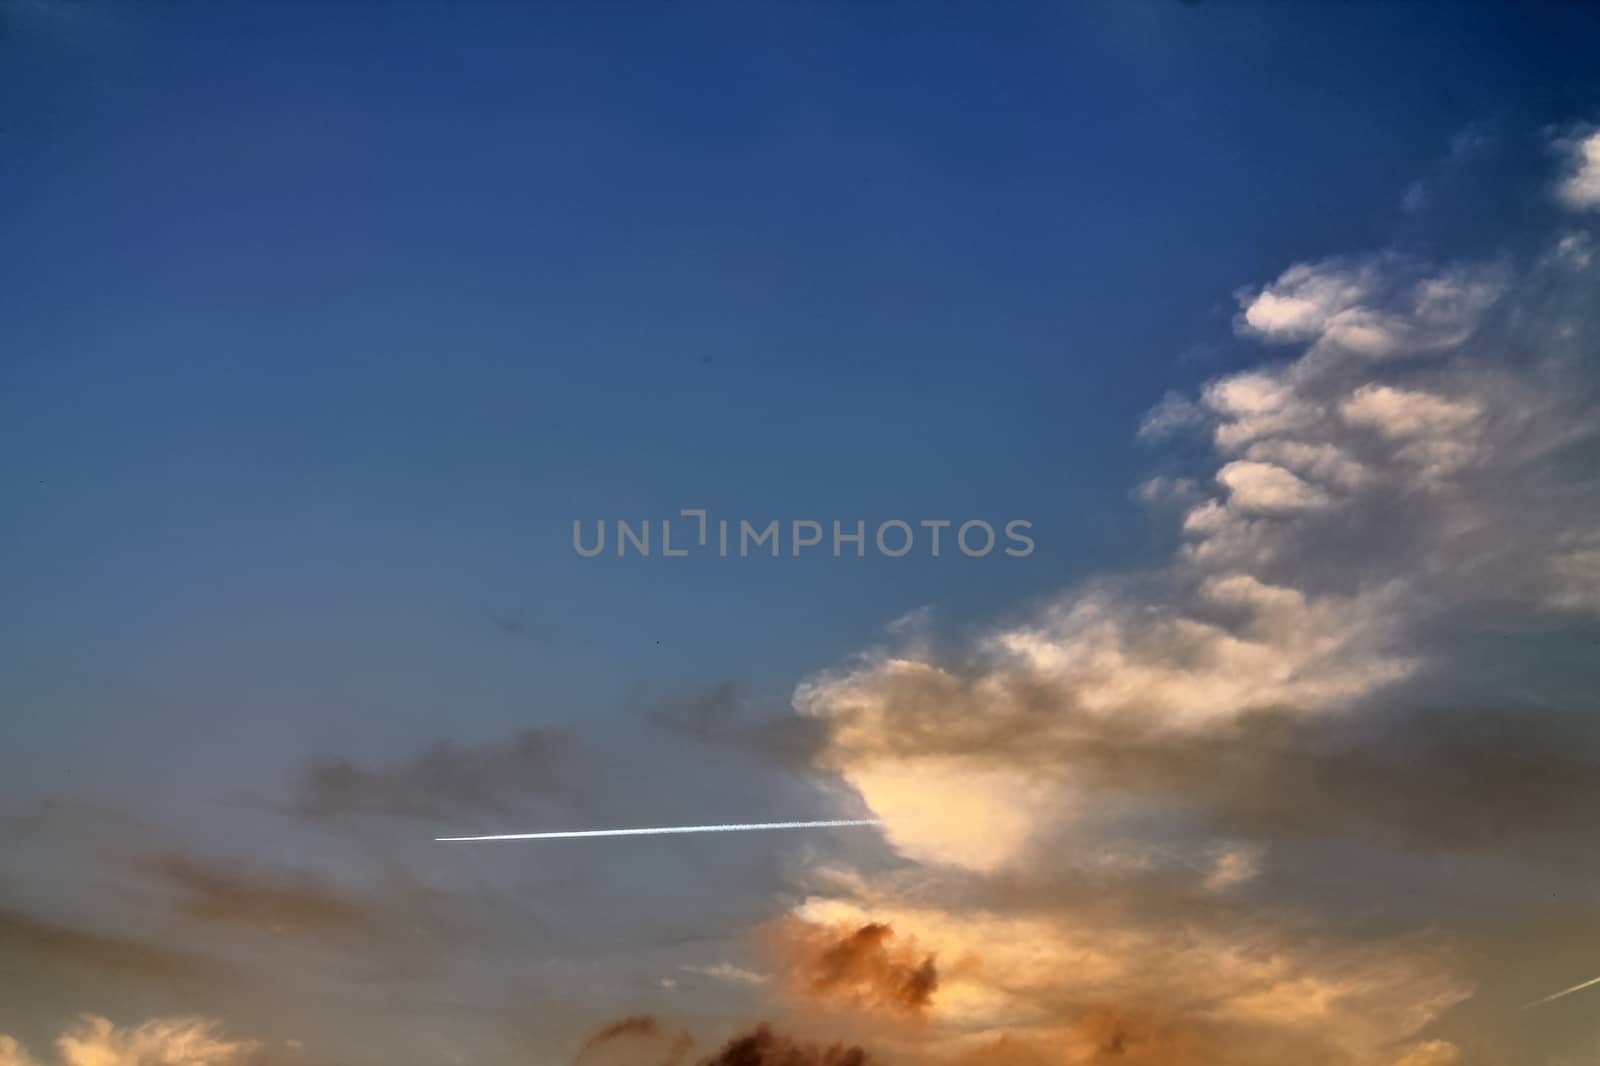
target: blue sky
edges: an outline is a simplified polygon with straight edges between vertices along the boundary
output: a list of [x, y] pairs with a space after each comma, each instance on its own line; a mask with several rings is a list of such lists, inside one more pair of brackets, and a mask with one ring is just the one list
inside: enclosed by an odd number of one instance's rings
[[[445, 693], [430, 656], [383, 654], [414, 639], [456, 647], [461, 668], [591, 714], [617, 694], [592, 685], [592, 670], [643, 683], [738, 676], [782, 692], [795, 674], [861, 645], [882, 624], [923, 603], [980, 617], [1096, 570], [1133, 564], [1154, 548], [1126, 494], [1148, 462], [1126, 432], [1153, 397], [1228, 365], [1227, 293], [1314, 249], [1371, 243], [1403, 227], [1400, 194], [1469, 124], [1542, 117], [1573, 94], [1587, 70], [1571, 12], [1437, 11], [1146, 4], [993, 12], [711, 7], [606, 13], [578, 8], [322, 6], [290, 18], [258, 5], [140, 9], [18, 4], [9, 15], [6, 105], [7, 491], [22, 516], [6, 556], [26, 660], [47, 673], [82, 668], [81, 654], [137, 657], [152, 639], [200, 660], [258, 655], [226, 646], [232, 615], [270, 659], [298, 653], [329, 611], [376, 653], [330, 681]], [[1036, 557], [1002, 566], [588, 566], [565, 550], [571, 518], [657, 516], [700, 503], [744, 517], [1026, 516], [1041, 530]], [[524, 618], [562, 644], [537, 670], [481, 658], [495, 616]]]
[[[879, 806], [837, 741], [809, 776], [689, 745], [645, 780], [662, 719], [731, 681], [760, 720], [784, 729], [797, 686], [888, 640], [886, 626], [925, 607], [940, 655], [982, 657], [982, 633], [1022, 633], [1086, 581], [1167, 567], [1185, 536], [1136, 497], [1141, 482], [1206, 466], [1205, 443], [1153, 448], [1135, 432], [1152, 405], [1262, 364], [1262, 345], [1308, 341], [1296, 326], [1240, 327], [1251, 301], [1294, 263], [1499, 263], [1522, 281], [1583, 218], [1550, 193], [1599, 100], [1597, 12], [1582, 5], [1119, 3], [1052, 5], [131, 4], [14, 0], [0, 6], [0, 640], [0, 797], [21, 812], [63, 795], [146, 818], [142, 833], [192, 851], [250, 840], [321, 877], [341, 863], [272, 819], [308, 761], [399, 767], [439, 738], [484, 753], [522, 729], [589, 732], [639, 788], [535, 813], [644, 819], [720, 803], [777, 817]], [[1038, 548], [1027, 558], [579, 559], [570, 546], [572, 520], [666, 518], [695, 505], [737, 520], [1029, 519]], [[1583, 689], [1585, 628], [1518, 617], [1518, 662], [1546, 657]], [[872, 869], [929, 859], [912, 828], [860, 861]], [[1381, 571], [1388, 552], [1349, 529], [1320, 559], [1374, 553], [1345, 575]], [[775, 874], [729, 890], [751, 914], [797, 885]], [[584, 1021], [635, 1009], [609, 985], [578, 1011]], [[692, 886], [694, 866], [668, 856], [639, 875]], [[431, 996], [462, 1003], [499, 961]], [[1511, 696], [1551, 691], [1544, 671], [1503, 681]], [[1323, 591], [1321, 563], [1306, 555], [1294, 588]], [[1360, 289], [1355, 268], [1319, 266], [1320, 276]], [[102, 921], [121, 904], [85, 903]]]

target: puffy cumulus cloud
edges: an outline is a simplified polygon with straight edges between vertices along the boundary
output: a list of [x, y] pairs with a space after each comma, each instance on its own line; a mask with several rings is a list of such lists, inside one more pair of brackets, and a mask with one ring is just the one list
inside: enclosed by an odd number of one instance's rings
[[929, 1007], [940, 981], [934, 954], [922, 952], [914, 942], [896, 937], [893, 926], [877, 921], [839, 928], [793, 918], [777, 923], [770, 935], [787, 972], [789, 988], [804, 998], [848, 1006], [854, 1009], [904, 1016], [919, 1016]]
[[1384, 587], [1352, 597], [1309, 597], [1294, 588], [1266, 584], [1247, 573], [1229, 572], [1206, 577], [1187, 592], [1189, 611], [1148, 602], [1134, 589], [1110, 585], [1056, 604], [1031, 623], [996, 634], [978, 652], [977, 666], [969, 671], [888, 655], [849, 673], [819, 677], [801, 687], [795, 701], [801, 712], [823, 719], [832, 730], [824, 765], [842, 774], [882, 819], [890, 843], [910, 858], [988, 871], [1025, 858], [1037, 830], [1074, 818], [1087, 802], [1071, 778], [1068, 753], [1109, 725], [1186, 732], [1254, 709], [1324, 707], [1359, 697], [1410, 672], [1412, 662], [1387, 650], [1394, 593]]
[[[1458, 590], [1469, 575], [1487, 595], [1549, 602], [1558, 588], [1527, 565], [1527, 552], [1550, 552], [1575, 528], [1590, 528], [1597, 505], [1563, 476], [1577, 447], [1594, 437], [1596, 412], [1580, 364], [1596, 323], [1570, 267], [1547, 258], [1515, 281], [1501, 268], [1461, 267], [1427, 271], [1415, 263], [1378, 255], [1359, 274], [1364, 292], [1398, 287], [1384, 278], [1393, 271], [1408, 279], [1409, 311], [1384, 311], [1396, 335], [1429, 341], [1412, 347], [1415, 359], [1377, 364], [1320, 329], [1299, 358], [1223, 377], [1202, 389], [1200, 404], [1209, 416], [1203, 427], [1216, 461], [1217, 494], [1194, 504], [1184, 518], [1185, 547], [1178, 565], [1207, 574], [1229, 567], [1310, 592], [1331, 587], [1350, 593], [1363, 580], [1423, 581], [1425, 593], [1441, 591], [1432, 578], [1447, 578]], [[1355, 291], [1347, 264], [1326, 268], [1341, 280], [1337, 291]], [[1317, 270], [1307, 267], [1298, 284], [1310, 284]]]
[[1326, 494], [1287, 469], [1269, 463], [1250, 460], [1241, 460], [1227, 463], [1217, 472], [1217, 481], [1227, 489], [1230, 504], [1244, 513], [1269, 513], [1316, 509], [1328, 506], [1329, 500]]
[[[85, 1015], [76, 1027], [57, 1038], [55, 1062], [63, 1066], [259, 1066], [270, 1059], [264, 1046], [255, 1042], [231, 1040], [223, 1035], [219, 1023], [197, 1018], [156, 1019], [135, 1027], [120, 1028], [103, 1018]], [[42, 1066], [16, 1040], [0, 1034], [0, 1066]]]
[[1307, 356], [1316, 363], [1343, 356], [1372, 361], [1403, 355], [1437, 351], [1457, 345], [1469, 337], [1485, 311], [1504, 292], [1505, 270], [1494, 266], [1472, 265], [1437, 272], [1394, 255], [1382, 255], [1360, 262], [1338, 260], [1294, 265], [1265, 288], [1240, 292], [1241, 311], [1236, 322], [1239, 333], [1272, 342], [1312, 342]]
[[1314, 407], [1304, 402], [1279, 372], [1264, 371], [1239, 374], [1213, 382], [1204, 390], [1203, 404], [1219, 421], [1216, 432], [1217, 444], [1224, 449], [1236, 448], [1257, 439], [1276, 436], [1312, 421], [1316, 413]]
[[1343, 404], [1341, 411], [1344, 418], [1353, 424], [1371, 426], [1389, 438], [1410, 438], [1455, 433], [1470, 425], [1481, 413], [1479, 406], [1471, 401], [1457, 402], [1419, 390], [1409, 390], [1380, 385], [1368, 385], [1360, 388]]
[[1558, 143], [1568, 156], [1568, 170], [1558, 186], [1558, 196], [1567, 206], [1580, 210], [1600, 208], [1600, 129], [1581, 129]]
[[1324, 333], [1335, 318], [1360, 306], [1373, 292], [1376, 282], [1372, 266], [1351, 267], [1338, 264], [1325, 264], [1320, 267], [1300, 263], [1288, 269], [1273, 283], [1252, 294], [1245, 300], [1239, 323], [1241, 330], [1275, 341], [1296, 341], [1309, 339]]
[[1326, 442], [1309, 443], [1295, 439], [1269, 438], [1251, 443], [1243, 453], [1246, 459], [1274, 464], [1313, 482], [1327, 486], [1326, 491], [1356, 490], [1371, 481], [1374, 473], [1336, 445]]

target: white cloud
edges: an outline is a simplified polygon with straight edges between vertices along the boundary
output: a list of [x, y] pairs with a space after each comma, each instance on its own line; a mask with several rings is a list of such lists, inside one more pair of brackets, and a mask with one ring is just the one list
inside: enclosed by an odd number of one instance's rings
[[1322, 334], [1339, 315], [1357, 307], [1373, 293], [1374, 279], [1370, 267], [1350, 268], [1333, 263], [1317, 264], [1302, 263], [1289, 268], [1273, 283], [1253, 294], [1241, 294], [1240, 331], [1272, 341], [1289, 342], [1312, 339]]
[[1215, 443], [1223, 451], [1234, 450], [1264, 436], [1282, 433], [1313, 421], [1315, 411], [1303, 402], [1292, 385], [1283, 379], [1281, 373], [1268, 370], [1236, 374], [1214, 382], [1203, 389], [1203, 405], [1217, 416]]
[[1469, 425], [1483, 413], [1481, 407], [1472, 401], [1457, 401], [1418, 390], [1409, 390], [1380, 385], [1366, 385], [1356, 390], [1343, 404], [1341, 412], [1347, 422], [1372, 428], [1392, 439], [1455, 433]]
[[738, 966], [730, 962], [723, 961], [707, 966], [682, 966], [681, 970], [716, 980], [737, 984], [756, 985], [765, 984], [769, 980], [767, 976]]
[[1593, 129], [1560, 142], [1568, 154], [1568, 172], [1558, 187], [1559, 198], [1568, 206], [1580, 210], [1600, 208], [1600, 129]]
[[1464, 266], [1429, 274], [1420, 265], [1392, 255], [1379, 255], [1353, 265], [1348, 259], [1297, 264], [1260, 291], [1243, 290], [1239, 295], [1242, 310], [1237, 322], [1239, 333], [1272, 342], [1311, 341], [1302, 370], [1346, 358], [1370, 360], [1437, 351], [1458, 345], [1469, 337], [1488, 308], [1500, 297], [1506, 284], [1503, 269], [1489, 265]]
[[1594, 242], [1586, 233], [1568, 233], [1558, 239], [1552, 257], [1558, 262], [1575, 270], [1582, 270], [1588, 268], [1595, 258]]
[[1203, 422], [1204, 418], [1203, 412], [1191, 401], [1177, 393], [1169, 391], [1160, 402], [1146, 414], [1139, 429], [1139, 437], [1146, 439], [1161, 439]]
[[1157, 476], [1142, 482], [1135, 491], [1135, 498], [1149, 504], [1176, 503], [1191, 502], [1200, 494], [1200, 487], [1190, 478]]
[[1311, 443], [1290, 439], [1262, 440], [1251, 445], [1245, 452], [1246, 458], [1274, 464], [1286, 468], [1314, 481], [1347, 489], [1358, 488], [1372, 480], [1374, 474], [1339, 446], [1328, 442]]
[[1280, 513], [1321, 508], [1328, 505], [1329, 499], [1323, 492], [1307, 483], [1286, 469], [1265, 462], [1249, 461], [1236, 461], [1227, 464], [1218, 471], [1217, 481], [1229, 490], [1229, 504], [1247, 513]]

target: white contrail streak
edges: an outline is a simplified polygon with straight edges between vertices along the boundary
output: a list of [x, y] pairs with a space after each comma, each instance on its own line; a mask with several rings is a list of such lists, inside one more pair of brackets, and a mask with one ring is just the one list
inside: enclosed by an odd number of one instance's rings
[[546, 839], [730, 832], [788, 829], [846, 827], [882, 824], [878, 819], [803, 821], [614, 829], [546, 832], [476, 836], [440, 837], [435, 841], [454, 842], [509, 841]]
[[1596, 977], [1567, 989], [1525, 1005], [1521, 1009], [1526, 1010], [1560, 999], [1575, 993], [1595, 986], [1600, 985], [1600, 977]]

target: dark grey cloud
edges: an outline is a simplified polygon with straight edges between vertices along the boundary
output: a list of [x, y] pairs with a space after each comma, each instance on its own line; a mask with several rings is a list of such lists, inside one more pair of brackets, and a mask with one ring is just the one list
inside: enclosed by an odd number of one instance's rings
[[[811, 1042], [775, 1030], [769, 1023], [761, 1022], [728, 1040], [716, 1053], [696, 1060], [696, 1066], [867, 1066], [873, 1061], [864, 1047], [848, 1044]], [[572, 1066], [588, 1066], [610, 1051], [622, 1049], [624, 1057], [605, 1060], [634, 1066], [675, 1066], [684, 1060], [693, 1044], [685, 1033], [651, 1015], [632, 1015], [603, 1026], [583, 1044]]]
[[732, 681], [725, 681], [697, 692], [664, 702], [648, 714], [653, 725], [703, 745], [749, 755], [763, 763], [796, 772], [813, 772], [816, 758], [826, 742], [826, 732], [821, 723], [794, 715], [788, 707], [766, 708], [751, 707], [741, 687]]
[[642, 1066], [676, 1066], [687, 1056], [693, 1045], [693, 1039], [687, 1032], [664, 1023], [653, 1015], [641, 1014], [625, 1017], [602, 1027], [585, 1041], [574, 1060], [575, 1065], [598, 1066], [604, 1062], [638, 1064]]
[[369, 767], [338, 756], [319, 759], [303, 769], [291, 807], [295, 813], [314, 819], [353, 815], [383, 815], [445, 820], [467, 814], [508, 815], [522, 810], [530, 800], [560, 796], [573, 786], [577, 773], [578, 744], [567, 733], [531, 727], [503, 740], [472, 745], [440, 740], [405, 762], [395, 765]]
[[751, 1030], [732, 1039], [715, 1054], [701, 1061], [701, 1066], [866, 1066], [872, 1060], [867, 1050], [859, 1046], [840, 1043], [825, 1045], [805, 1042], [778, 1032], [763, 1022]]
[[1351, 836], [1409, 850], [1488, 853], [1533, 862], [1592, 869], [1595, 863], [1593, 813], [1600, 801], [1600, 721], [1591, 710], [1507, 709], [1458, 707], [1321, 716], [1282, 711], [1257, 712], [1192, 735], [1106, 728], [1081, 737], [1066, 754], [1071, 772], [1110, 790], [1162, 794], [1210, 814], [1227, 833], [1269, 836]]
[[169, 982], [230, 981], [236, 978], [233, 969], [210, 958], [149, 940], [49, 920], [10, 908], [0, 907], [0, 986], [14, 981], [28, 985], [38, 980], [41, 968], [63, 966], [131, 979]]
[[185, 918], [199, 922], [243, 926], [277, 933], [322, 938], [374, 932], [380, 921], [373, 901], [337, 890], [315, 876], [305, 873], [284, 873], [231, 866], [174, 852], [140, 858], [136, 865], [172, 891], [174, 909]]

